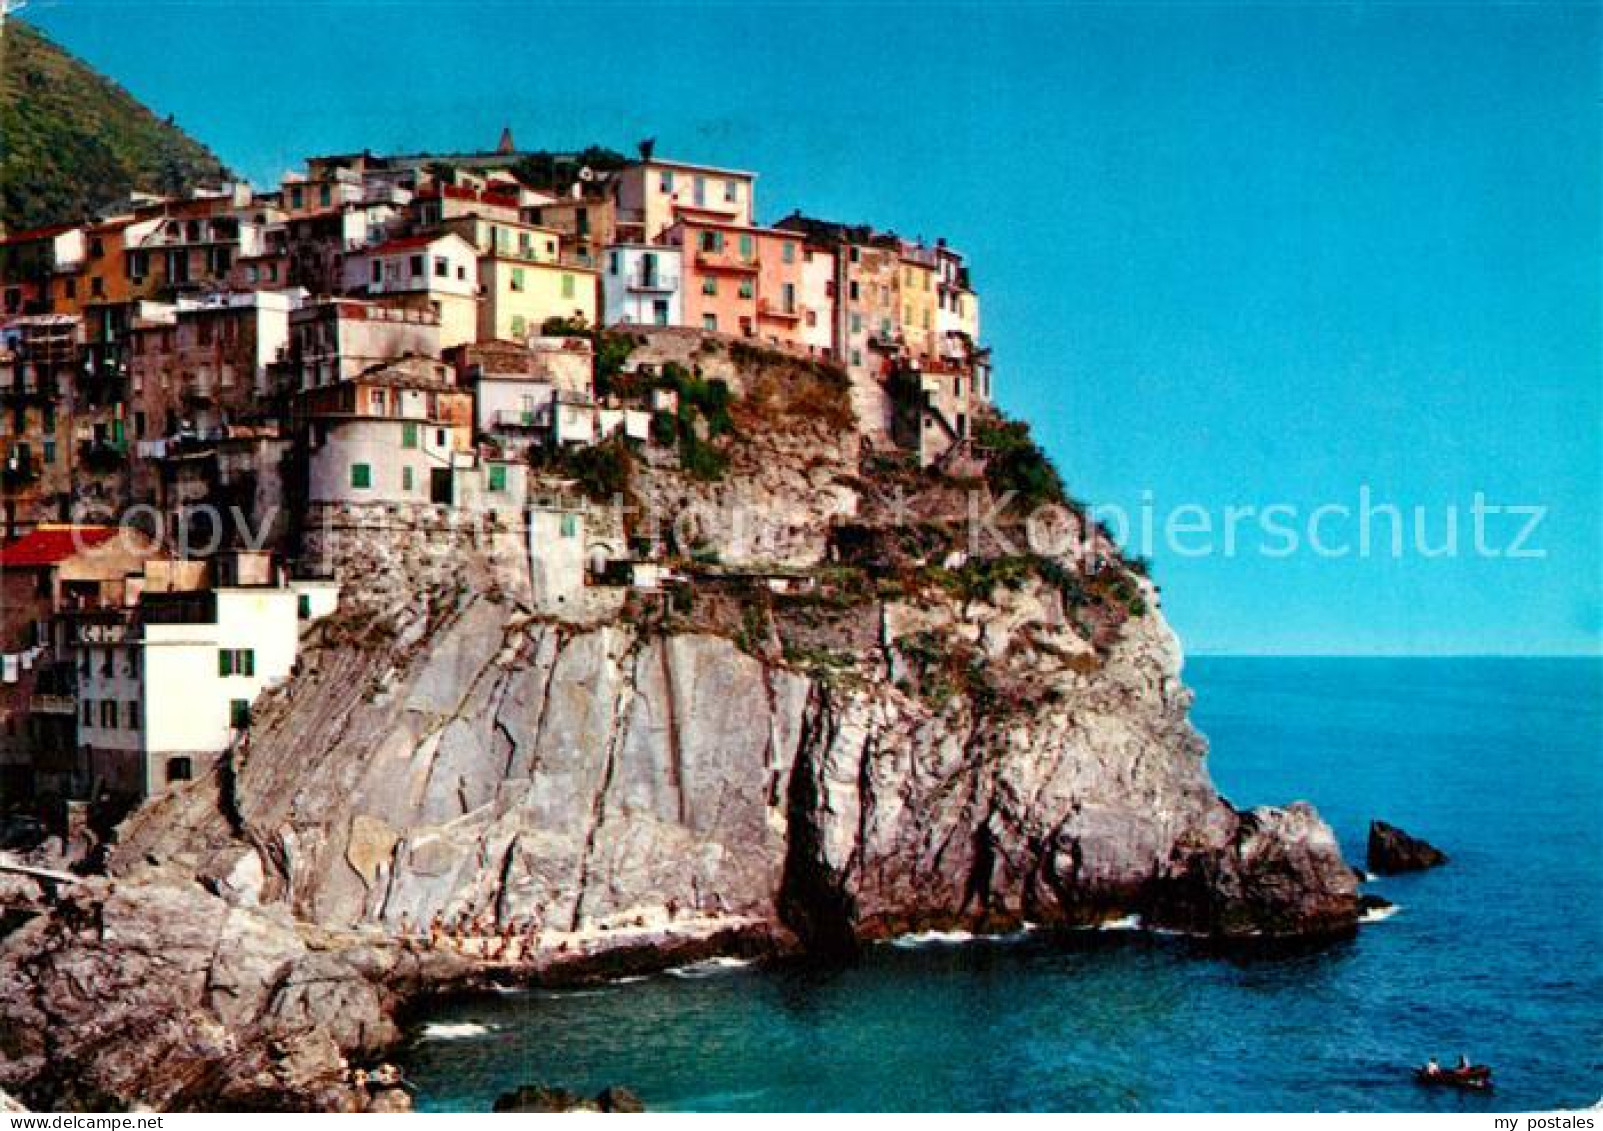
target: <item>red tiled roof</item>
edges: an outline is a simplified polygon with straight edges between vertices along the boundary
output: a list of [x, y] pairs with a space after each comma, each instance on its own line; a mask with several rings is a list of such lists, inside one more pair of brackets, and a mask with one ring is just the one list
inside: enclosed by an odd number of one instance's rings
[[43, 526], [13, 542], [0, 548], [0, 569], [25, 569], [46, 567], [58, 564], [88, 549], [104, 544], [119, 535], [117, 528], [100, 526]]

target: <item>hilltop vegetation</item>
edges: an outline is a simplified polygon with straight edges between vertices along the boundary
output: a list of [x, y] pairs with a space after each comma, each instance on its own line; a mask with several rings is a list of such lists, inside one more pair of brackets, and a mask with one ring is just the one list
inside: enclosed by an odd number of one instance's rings
[[227, 172], [214, 154], [172, 124], [157, 117], [128, 92], [81, 62], [26, 24], [9, 20], [0, 47], [0, 224], [11, 230], [77, 220], [135, 190], [174, 193], [220, 178]]

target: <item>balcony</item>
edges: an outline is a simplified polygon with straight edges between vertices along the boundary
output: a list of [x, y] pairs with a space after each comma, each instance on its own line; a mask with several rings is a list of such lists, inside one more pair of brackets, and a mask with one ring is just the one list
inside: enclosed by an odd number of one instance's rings
[[795, 322], [800, 320], [804, 316], [805, 310], [793, 303], [787, 305], [781, 301], [767, 298], [759, 299], [758, 312], [760, 317], [778, 320]]
[[70, 717], [77, 715], [77, 699], [71, 694], [52, 694], [34, 693], [29, 700], [29, 713], [36, 715], [65, 716]]
[[680, 275], [657, 272], [648, 274], [644, 272], [632, 272], [625, 278], [625, 286], [630, 292], [651, 293], [675, 293], [680, 287]]
[[494, 426], [498, 429], [532, 429], [544, 427], [544, 422], [549, 414], [541, 409], [528, 411], [513, 409], [499, 409], [494, 412], [492, 419]]
[[695, 254], [695, 260], [698, 266], [707, 271], [740, 273], [755, 275], [760, 269], [755, 257], [747, 258], [733, 252], [698, 249]]

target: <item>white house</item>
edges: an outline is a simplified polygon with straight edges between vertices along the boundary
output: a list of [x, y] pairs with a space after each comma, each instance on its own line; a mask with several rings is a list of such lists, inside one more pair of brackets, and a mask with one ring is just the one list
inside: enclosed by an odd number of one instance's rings
[[447, 348], [475, 341], [478, 335], [479, 279], [478, 250], [471, 242], [455, 232], [391, 240], [346, 258], [341, 282], [346, 292], [411, 309], [431, 309], [440, 316], [440, 347]]
[[682, 274], [682, 252], [676, 247], [636, 244], [616, 244], [606, 248], [602, 276], [604, 325], [678, 326], [683, 323]]
[[248, 584], [264, 577], [260, 569], [223, 571], [228, 583], [213, 588], [158, 592], [147, 588], [134, 608], [87, 616], [72, 626], [78, 673], [78, 748], [94, 790], [141, 799], [200, 773], [248, 730], [252, 706], [262, 692], [286, 680], [293, 671], [303, 627], [335, 610], [339, 590], [329, 582], [286, 583], [270, 570], [265, 584]]
[[455, 386], [447, 366], [428, 358], [409, 358], [372, 369], [346, 381], [306, 391], [299, 398], [298, 410], [306, 448], [307, 498], [310, 503], [451, 503], [456, 468], [472, 465], [472, 394]]

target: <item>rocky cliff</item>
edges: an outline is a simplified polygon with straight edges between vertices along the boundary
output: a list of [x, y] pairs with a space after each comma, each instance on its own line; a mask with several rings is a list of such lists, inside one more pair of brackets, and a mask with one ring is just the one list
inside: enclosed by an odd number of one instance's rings
[[[675, 947], [837, 950], [917, 928], [1073, 927], [1137, 914], [1148, 926], [1222, 937], [1325, 936], [1355, 926], [1356, 886], [1330, 832], [1308, 807], [1238, 812], [1209, 783], [1202, 740], [1189, 726], [1179, 647], [1157, 608], [1157, 592], [1067, 506], [1095, 551], [1088, 562], [961, 548], [957, 527], [978, 492], [988, 514], [1007, 483], [913, 472], [863, 455], [795, 407], [833, 388], [820, 374], [788, 373], [789, 391], [775, 402], [749, 374], [724, 449], [732, 474], [709, 478], [638, 465], [631, 490], [662, 501], [670, 519], [738, 497], [785, 531], [727, 558], [670, 601], [621, 596], [606, 615], [540, 620], [468, 560], [399, 610], [394, 582], [351, 590], [345, 613], [318, 629], [297, 679], [260, 709], [249, 747], [207, 779], [149, 804], [124, 826], [106, 878], [9, 942], [0, 981], [0, 1082], [26, 1099], [58, 1103], [86, 1096], [177, 1107], [251, 1102], [278, 1090], [311, 1107], [361, 1107], [372, 1097], [344, 1083], [339, 1056], [373, 1056], [391, 1040], [398, 1001], [482, 975], [501, 953], [484, 944], [441, 951], [395, 941], [438, 920], [473, 922], [476, 935], [539, 924], [538, 954], [501, 975], [550, 975], [619, 954], [650, 963]], [[801, 577], [750, 573], [775, 546]]]

